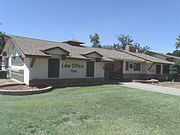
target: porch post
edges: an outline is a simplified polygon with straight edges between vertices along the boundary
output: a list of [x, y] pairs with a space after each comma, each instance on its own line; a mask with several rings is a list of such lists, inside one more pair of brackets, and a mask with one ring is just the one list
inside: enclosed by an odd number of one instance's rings
[[161, 64], [161, 74], [163, 74], [163, 64]]

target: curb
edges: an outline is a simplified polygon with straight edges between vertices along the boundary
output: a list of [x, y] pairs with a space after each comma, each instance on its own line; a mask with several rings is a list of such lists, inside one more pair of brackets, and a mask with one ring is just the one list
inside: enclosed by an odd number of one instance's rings
[[1, 85], [0, 88], [0, 94], [5, 95], [26, 95], [39, 94], [48, 92], [53, 90], [53, 88], [54, 87], [50, 86], [40, 89], [26, 90], [12, 90], [14, 89], [10, 90], [3, 90], [3, 87], [14, 86], [20, 85], [24, 85], [26, 84], [19, 83], [17, 84], [11, 84]]

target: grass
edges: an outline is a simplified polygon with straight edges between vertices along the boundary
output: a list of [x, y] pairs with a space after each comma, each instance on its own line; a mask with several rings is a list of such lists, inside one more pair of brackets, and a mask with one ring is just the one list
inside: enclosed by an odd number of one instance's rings
[[105, 85], [103, 86], [75, 87], [56, 89], [49, 93], [37, 95], [25, 96], [8, 96], [0, 95], [0, 134], [5, 135], [46, 135], [48, 134], [53, 135], [119, 135], [155, 135], [159, 134], [164, 135], [180, 135], [180, 97], [176, 96], [155, 93], [122, 87], [115, 85]]

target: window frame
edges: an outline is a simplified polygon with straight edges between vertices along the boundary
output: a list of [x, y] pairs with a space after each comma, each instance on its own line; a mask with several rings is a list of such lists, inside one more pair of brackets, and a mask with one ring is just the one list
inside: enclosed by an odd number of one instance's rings
[[[170, 69], [170, 65], [163, 65], [163, 74], [169, 74], [170, 72], [169, 67]], [[166, 70], [166, 68], [167, 68], [167, 69]], [[168, 70], [168, 71], [167, 72], [167, 70]], [[166, 71], [166, 72], [165, 73], [165, 71]]]
[[133, 69], [135, 71], [141, 71], [141, 63], [134, 63], [133, 66], [134, 64]]
[[[161, 74], [161, 65], [156, 65], [156, 74]], [[159, 68], [159, 73], [157, 69]]]

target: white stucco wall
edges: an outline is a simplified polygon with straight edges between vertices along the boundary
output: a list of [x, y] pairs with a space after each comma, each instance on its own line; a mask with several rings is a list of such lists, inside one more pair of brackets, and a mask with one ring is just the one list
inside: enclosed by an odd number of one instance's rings
[[[86, 76], [86, 61], [74, 60], [60, 60], [60, 78], [85, 78]], [[75, 67], [75, 64], [78, 64], [82, 66], [82, 68]], [[65, 67], [65, 63], [66, 64], [71, 66], [68, 68], [63, 67], [63, 64]]]
[[23, 65], [24, 71], [24, 84], [25, 82], [28, 86], [29, 85], [30, 75], [30, 58], [24, 58], [24, 67]]
[[[42, 59], [36, 58], [34, 62], [33, 67], [30, 67], [29, 65], [29, 69], [30, 73], [29, 78], [30, 80], [35, 79], [48, 79], [48, 59]], [[33, 61], [32, 60], [32, 58], [29, 58], [29, 62]]]
[[[60, 60], [59, 73], [59, 78], [53, 78], [56, 79], [73, 78], [86, 78], [86, 61], [75, 59], [77, 60]], [[54, 79], [52, 78], [48, 78], [48, 59], [42, 59], [36, 58], [35, 62], [34, 63], [33, 67], [30, 67], [30, 80], [35, 79]], [[104, 63], [102, 62], [95, 62], [95, 66], [94, 77], [97, 78], [103, 78], [104, 76]], [[81, 66], [79, 67], [74, 65], [77, 65], [76, 64]]]
[[95, 65], [95, 77], [98, 78], [104, 78], [104, 69], [105, 63], [103, 62], [96, 62]]

